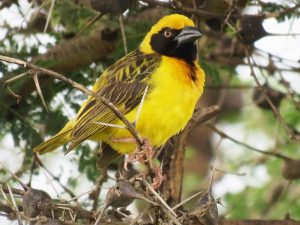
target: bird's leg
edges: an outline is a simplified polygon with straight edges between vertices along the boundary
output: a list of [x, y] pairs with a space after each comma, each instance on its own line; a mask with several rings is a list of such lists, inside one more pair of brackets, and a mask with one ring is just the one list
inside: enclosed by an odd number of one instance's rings
[[155, 173], [155, 175], [153, 179], [153, 183], [151, 185], [155, 190], [159, 188], [164, 180], [165, 178], [165, 177], [161, 168], [156, 166], [153, 169]]
[[[158, 189], [161, 185], [165, 177], [164, 177], [162, 169], [159, 167], [154, 165], [152, 160], [153, 160], [154, 153], [149, 140], [145, 138], [143, 138], [143, 144], [141, 147], [141, 149], [137, 148], [133, 153], [129, 154], [128, 155], [127, 159], [125, 159], [124, 166], [125, 169], [128, 170], [128, 163], [137, 161], [144, 164], [146, 162], [150, 163], [149, 164], [150, 169], [154, 172], [155, 175], [153, 179], [153, 183], [151, 184], [154, 189]], [[128, 137], [130, 138], [114, 138], [110, 140], [113, 142], [132, 143], [137, 144], [136, 139], [132, 137]]]
[[[128, 153], [128, 158], [125, 160], [124, 167], [126, 169], [129, 162], [135, 162], [137, 161], [141, 163], [149, 162], [151, 169], [153, 166], [152, 159], [154, 154], [153, 151], [153, 150], [148, 139], [143, 139], [143, 144], [141, 147], [141, 149], [137, 148], [133, 153], [129, 154]], [[131, 143], [135, 144], [137, 143], [135, 139], [136, 138], [129, 137], [127, 138], [115, 138], [111, 139], [112, 142]]]
[[147, 139], [143, 139], [142, 152], [143, 152], [146, 159], [145, 161], [148, 161], [149, 163], [150, 168], [152, 169], [153, 167], [153, 163], [152, 161], [154, 153], [149, 140]]
[[125, 159], [124, 166], [125, 169], [128, 170], [128, 163], [132, 162], [136, 162], [137, 161], [141, 163], [144, 163], [145, 162], [144, 157], [144, 153], [140, 151], [136, 151], [130, 154], [127, 155], [129, 156]]
[[161, 185], [165, 177], [161, 168], [157, 166], [154, 165], [152, 160], [154, 155], [154, 152], [148, 139], [143, 139], [143, 144], [142, 149], [146, 158], [146, 160], [149, 162], [149, 166], [152, 171], [153, 171], [155, 175], [153, 179], [153, 183], [151, 185], [154, 189], [158, 189]]

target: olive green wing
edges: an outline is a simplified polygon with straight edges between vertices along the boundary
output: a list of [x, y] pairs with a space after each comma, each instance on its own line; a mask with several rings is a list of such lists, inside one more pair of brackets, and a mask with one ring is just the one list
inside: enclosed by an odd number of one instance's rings
[[[153, 72], [158, 66], [160, 62], [160, 57], [156, 55], [146, 55], [137, 50], [129, 54], [107, 69], [99, 80], [95, 85], [93, 89], [96, 93], [104, 97], [112, 103], [119, 109], [121, 113], [125, 114], [137, 107], [141, 100], [147, 85], [147, 81]], [[100, 124], [98, 122], [113, 124], [117, 118], [115, 114], [102, 103], [93, 98], [90, 98], [82, 110], [81, 109], [77, 117], [76, 122], [71, 134], [72, 140], [67, 152], [73, 149], [83, 141], [95, 134], [103, 131], [107, 126]], [[148, 91], [151, 91], [151, 87], [149, 87]]]

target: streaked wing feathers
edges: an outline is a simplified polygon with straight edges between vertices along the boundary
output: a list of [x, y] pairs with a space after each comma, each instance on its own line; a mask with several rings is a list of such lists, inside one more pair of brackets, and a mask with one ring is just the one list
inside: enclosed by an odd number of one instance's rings
[[[135, 108], [140, 102], [146, 87], [147, 87], [147, 79], [159, 64], [160, 60], [159, 56], [155, 55], [146, 55], [137, 50], [129, 54], [107, 69], [95, 85], [93, 89], [95, 92], [104, 97], [114, 104], [122, 113], [126, 114]], [[107, 127], [103, 125], [94, 122], [113, 123], [117, 119], [114, 113], [110, 111], [107, 107], [100, 102], [95, 100], [94, 98], [89, 98], [88, 102], [78, 115], [76, 123], [72, 131], [73, 140], [68, 150], [69, 151], [76, 147], [80, 143], [94, 134], [102, 131]]]

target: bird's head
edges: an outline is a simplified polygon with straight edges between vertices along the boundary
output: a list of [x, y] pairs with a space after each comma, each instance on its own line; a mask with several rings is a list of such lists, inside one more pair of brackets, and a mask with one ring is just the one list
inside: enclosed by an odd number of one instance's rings
[[142, 42], [140, 46], [141, 51], [147, 54], [152, 54], [156, 53], [162, 55], [182, 59], [190, 63], [196, 59], [197, 49], [195, 41], [202, 36], [201, 32], [195, 26], [192, 20], [183, 15], [175, 14], [165, 16], [158, 21], [151, 29], [147, 34]]

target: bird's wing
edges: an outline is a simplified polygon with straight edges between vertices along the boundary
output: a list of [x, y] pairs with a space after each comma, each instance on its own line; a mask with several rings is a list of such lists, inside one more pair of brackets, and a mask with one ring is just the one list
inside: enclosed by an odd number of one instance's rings
[[[126, 114], [135, 108], [140, 102], [147, 86], [147, 81], [148, 79], [159, 64], [160, 60], [159, 56], [155, 55], [146, 55], [137, 50], [136, 50], [123, 58], [107, 69], [93, 88], [94, 92], [104, 97], [115, 105], [122, 113]], [[117, 118], [115, 114], [102, 103], [93, 98], [89, 98], [88, 102], [85, 105], [79, 112], [75, 125], [72, 131], [72, 142], [68, 150], [69, 151], [73, 149], [79, 144], [94, 134], [102, 131], [107, 127], [96, 122], [109, 123], [113, 123]]]

